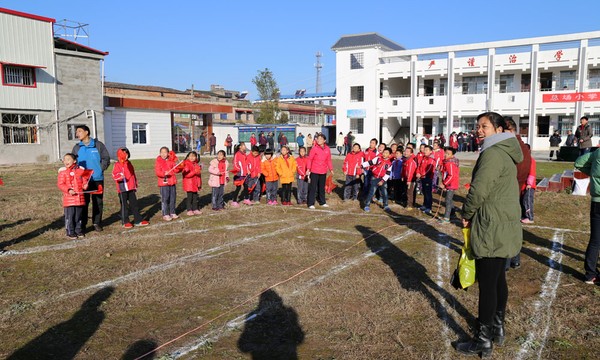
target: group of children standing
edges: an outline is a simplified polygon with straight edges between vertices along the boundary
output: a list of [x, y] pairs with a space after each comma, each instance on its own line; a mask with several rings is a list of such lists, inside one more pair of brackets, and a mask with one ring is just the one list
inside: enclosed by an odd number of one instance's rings
[[[419, 209], [427, 214], [431, 214], [433, 199], [433, 193], [439, 190], [446, 192], [446, 212], [440, 222], [449, 222], [453, 205], [453, 196], [459, 185], [459, 162], [455, 157], [456, 149], [451, 147], [441, 149], [438, 142], [434, 142], [433, 146], [421, 144], [418, 153], [414, 154], [415, 149], [412, 143], [407, 144], [406, 148], [401, 144], [393, 144], [389, 147], [382, 143], [378, 144], [377, 139], [372, 139], [367, 149], [363, 152], [359, 144], [354, 144], [351, 152], [346, 155], [342, 169], [346, 177], [344, 193], [344, 200], [357, 200], [361, 190], [364, 198], [364, 211], [369, 212], [371, 203], [374, 199], [382, 204], [384, 210], [389, 211], [389, 198], [411, 210], [417, 205], [415, 201], [417, 193], [423, 194], [423, 204]], [[388, 197], [388, 189], [392, 191]]]

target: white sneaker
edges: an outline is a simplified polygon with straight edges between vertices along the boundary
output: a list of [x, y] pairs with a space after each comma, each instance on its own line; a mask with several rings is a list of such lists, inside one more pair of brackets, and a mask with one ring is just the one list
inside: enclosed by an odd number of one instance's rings
[[325, 204], [321, 205], [321, 207], [327, 208], [330, 206], [328, 204]]
[[315, 207], [316, 206], [313, 205], [309, 206], [309, 209], [315, 209]]

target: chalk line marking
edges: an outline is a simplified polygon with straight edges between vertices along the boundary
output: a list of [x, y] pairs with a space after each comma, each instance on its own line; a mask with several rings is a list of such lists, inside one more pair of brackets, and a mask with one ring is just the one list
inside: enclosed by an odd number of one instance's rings
[[[231, 332], [244, 324], [248, 320], [260, 315], [260, 312], [247, 319], [245, 318], [251, 313], [245, 313], [229, 321], [224, 325], [203, 335], [189, 343], [168, 353], [176, 359], [184, 356], [204, 346], [205, 344], [218, 341], [221, 337], [226, 336]], [[343, 271], [358, 265], [373, 256], [388, 248], [387, 246], [383, 246], [374, 252], [368, 251], [354, 258], [339, 265], [331, 267], [329, 271], [308, 281], [305, 285], [295, 290], [290, 294], [286, 296], [286, 301], [307, 291], [312, 287], [320, 284], [326, 280], [338, 274]], [[396, 243], [416, 233], [412, 230], [407, 230], [402, 234], [394, 238], [390, 239], [390, 243]], [[358, 235], [355, 231], [354, 235]]]
[[[324, 217], [318, 218], [267, 233], [244, 238], [195, 253], [187, 255], [162, 263], [150, 266], [144, 269], [135, 271], [109, 280], [104, 281], [78, 289], [54, 296], [50, 299], [41, 299], [31, 304], [35, 306], [38, 306], [48, 302], [72, 297], [82, 293], [103, 288], [109, 286], [114, 286], [124, 282], [134, 280], [145, 275], [163, 271], [180, 265], [184, 265], [211, 258], [216, 257], [224, 253], [229, 252], [231, 248], [236, 247], [268, 237], [291, 231], [305, 226], [312, 223], [323, 221]], [[344, 211], [337, 214], [344, 215]], [[7, 310], [4, 315], [9, 314]]]
[[[435, 244], [436, 252], [436, 261], [437, 269], [435, 282], [440, 288], [444, 288], [446, 284], [449, 272], [449, 265], [450, 261], [449, 256], [450, 242], [447, 235], [441, 238], [445, 240], [444, 245], [437, 243]], [[441, 305], [448, 301], [440, 294], [435, 295], [436, 296], [441, 306], [442, 318], [443, 325], [442, 330], [442, 336], [447, 350], [445, 353], [445, 358], [449, 358], [449, 354], [453, 353], [450, 347], [451, 343], [449, 338], [450, 332], [448, 325], [448, 311], [444, 305]]]
[[[553, 234], [552, 245], [552, 252], [549, 258], [549, 268], [542, 286], [539, 299], [534, 302], [534, 311], [531, 317], [532, 321], [532, 329], [529, 333], [518, 354], [517, 359], [523, 359], [527, 357], [528, 352], [534, 348], [536, 342], [540, 344], [537, 354], [538, 359], [542, 359], [542, 353], [546, 343], [551, 321], [552, 305], [555, 299], [562, 272], [562, 260], [563, 256], [562, 247], [564, 240], [564, 232], [558, 230]], [[541, 325], [544, 328], [538, 330]]]
[[534, 225], [523, 225], [523, 227], [528, 228], [532, 228], [549, 230], [561, 232], [572, 232], [588, 234], [590, 233], [589, 231], [575, 230], [574, 229], [560, 228], [551, 227]]
[[357, 233], [357, 231], [346, 230], [331, 228], [315, 228], [312, 230], [319, 231], [323, 231], [327, 232], [345, 234], [352, 235], [356, 235]]

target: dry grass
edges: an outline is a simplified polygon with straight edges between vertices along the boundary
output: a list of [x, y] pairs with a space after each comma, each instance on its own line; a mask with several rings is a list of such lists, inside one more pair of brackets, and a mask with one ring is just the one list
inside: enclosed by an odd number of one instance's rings
[[[119, 226], [118, 203], [113, 184], [106, 182], [104, 233], [91, 233], [82, 241], [65, 240], [59, 191], [55, 187], [56, 169], [51, 167], [36, 168], [29, 166], [0, 170], [6, 185], [0, 189], [1, 248], [6, 251], [0, 258], [0, 357], [7, 357], [19, 349], [17, 358], [31, 358], [43, 353], [57, 358], [100, 359], [131, 359], [222, 314], [227, 314], [147, 358], [170, 359], [184, 351], [183, 358], [229, 359], [260, 358], [261, 347], [271, 357], [293, 358], [295, 351], [301, 359], [424, 359], [457, 358], [450, 342], [468, 336], [477, 311], [477, 287], [466, 292], [453, 290], [447, 282], [457, 260], [461, 234], [458, 224], [441, 225], [426, 216], [394, 207], [391, 216], [376, 208], [368, 215], [360, 210], [357, 203], [341, 202], [338, 191], [328, 196], [329, 209], [310, 211], [303, 207], [244, 207], [215, 213], [205, 208], [203, 215], [166, 223], [161, 222], [151, 161], [135, 162], [141, 186], [138, 192], [143, 208], [141, 213], [151, 215], [151, 227], [125, 231]], [[536, 225], [526, 227], [521, 269], [508, 271], [510, 293], [505, 347], [495, 349], [495, 358], [596, 359], [596, 349], [600, 342], [599, 287], [584, 285], [581, 280], [584, 253], [589, 233], [589, 198], [564, 194], [536, 193]], [[343, 252], [339, 255], [305, 272], [260, 297], [254, 295], [327, 257]], [[553, 237], [564, 233], [562, 252], [553, 252]], [[463, 183], [469, 180], [471, 169], [466, 161], [462, 170]], [[459, 207], [466, 190], [460, 189], [455, 200]], [[539, 162], [538, 170], [556, 172], [555, 164], [547, 169]], [[207, 187], [201, 193], [203, 205], [208, 205]], [[259, 314], [244, 324], [245, 314]], [[178, 199], [182, 202], [184, 193], [178, 186]], [[571, 229], [560, 232], [549, 228]]]

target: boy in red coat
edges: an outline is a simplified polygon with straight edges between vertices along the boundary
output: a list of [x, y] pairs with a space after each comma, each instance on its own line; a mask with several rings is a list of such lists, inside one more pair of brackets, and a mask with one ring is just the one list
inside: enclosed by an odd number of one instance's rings
[[391, 172], [392, 164], [390, 160], [391, 148], [385, 148], [382, 153], [382, 158], [378, 157], [368, 162], [371, 168], [372, 175], [370, 189], [365, 201], [364, 212], [370, 212], [370, 204], [374, 195], [376, 190], [379, 190], [381, 195], [383, 206], [385, 211], [391, 211], [388, 205], [387, 186], [387, 180], [389, 179]]
[[431, 214], [432, 202], [432, 185], [435, 168], [435, 161], [432, 156], [432, 147], [426, 144], [423, 150], [423, 156], [421, 162], [418, 167], [417, 172], [417, 179], [421, 181], [421, 189], [424, 197], [423, 206], [418, 209], [429, 215]]
[[352, 148], [352, 151], [347, 154], [344, 161], [342, 170], [346, 177], [345, 181], [344, 196], [344, 200], [357, 200], [361, 181], [360, 180], [362, 174], [362, 170], [361, 166], [364, 160], [363, 153], [359, 144], [355, 143]]
[[244, 204], [249, 205], [256, 204], [260, 203], [261, 186], [260, 182], [261, 174], [262, 174], [261, 163], [262, 159], [259, 146], [254, 145], [256, 146], [252, 146], [251, 151], [246, 160], [247, 164], [247, 170], [248, 176], [244, 186], [244, 189], [248, 195], [248, 198], [244, 200]]
[[133, 227], [133, 225], [129, 220], [129, 214], [128, 207], [134, 217], [134, 221], [137, 226], [145, 226], [149, 225], [148, 221], [144, 220], [140, 214], [138, 206], [136, 194], [137, 184], [137, 180], [133, 166], [129, 161], [130, 153], [127, 148], [120, 148], [117, 152], [117, 162], [115, 162], [112, 174], [114, 180], [115, 180], [121, 207], [121, 218], [123, 227], [129, 229]]
[[404, 151], [404, 159], [402, 168], [401, 173], [401, 197], [402, 201], [406, 201], [406, 210], [412, 210], [415, 205], [415, 197], [416, 187], [415, 185], [417, 164], [416, 157], [413, 153], [413, 148], [408, 146]]
[[453, 209], [453, 197], [456, 190], [458, 189], [460, 177], [459, 160], [455, 157], [456, 149], [452, 147], [445, 147], [444, 149], [445, 159], [443, 163], [442, 178], [442, 182], [439, 187], [446, 190], [445, 205], [445, 216], [439, 221], [442, 223], [447, 223], [450, 221], [451, 213]]
[[202, 168], [199, 162], [199, 156], [195, 151], [191, 151], [187, 155], [183, 163], [182, 176], [183, 174], [183, 189], [187, 195], [186, 201], [187, 209], [187, 215], [190, 216], [203, 214], [199, 209], [199, 200], [198, 193], [202, 186], [202, 181], [201, 174]]
[[[364, 151], [364, 161], [367, 162], [373, 160], [378, 155], [377, 148], [378, 140], [374, 138], [370, 140], [369, 148]], [[364, 168], [364, 176], [363, 193], [365, 197], [368, 194], [370, 186], [370, 180], [372, 176], [369, 167]]]
[[84, 237], [82, 226], [82, 213], [85, 202], [84, 192], [87, 188], [89, 179], [92, 174], [88, 171], [77, 165], [77, 156], [71, 153], [67, 153], [63, 158], [64, 167], [59, 170], [57, 184], [58, 188], [63, 192], [63, 203], [66, 231], [68, 239], [75, 239]]
[[[246, 146], [244, 142], [240, 142], [235, 148], [235, 152], [233, 162], [233, 168], [232, 173], [234, 174], [233, 178], [233, 182], [235, 187], [231, 204], [232, 207], [239, 207], [239, 203], [242, 199], [246, 202], [248, 201], [247, 186], [245, 185], [247, 181], [248, 173], [247, 157], [246, 150]], [[239, 195], [243, 186], [243, 189], [241, 197]]]
[[179, 217], [176, 213], [176, 187], [177, 179], [175, 175], [182, 170], [183, 162], [179, 163], [176, 155], [173, 151], [169, 151], [168, 147], [162, 147], [160, 150], [160, 155], [156, 158], [155, 167], [155, 173], [158, 179], [158, 184], [161, 196], [162, 213], [164, 221], [170, 221]]

